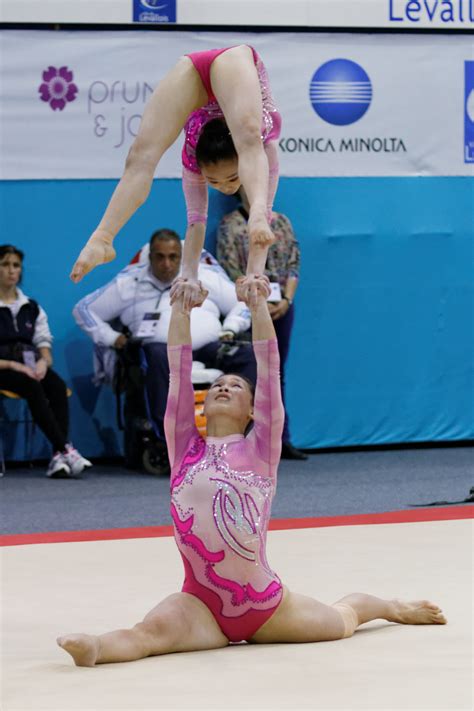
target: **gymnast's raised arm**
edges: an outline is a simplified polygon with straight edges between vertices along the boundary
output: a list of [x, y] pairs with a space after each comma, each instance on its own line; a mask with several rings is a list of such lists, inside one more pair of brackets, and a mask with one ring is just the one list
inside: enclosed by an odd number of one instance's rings
[[[249, 441], [254, 442], [259, 459], [266, 463], [266, 476], [276, 477], [277, 469], [281, 452], [281, 442], [284, 420], [284, 411], [281, 394], [280, 375], [280, 360], [275, 330], [262, 289], [257, 285], [256, 293], [258, 298], [249, 295], [246, 300], [252, 316], [252, 335], [253, 347], [257, 364], [257, 379], [254, 403], [254, 428], [248, 436]], [[255, 282], [261, 281], [264, 277], [254, 277]]]
[[[169, 458], [171, 467], [182, 458], [192, 437], [197, 434], [194, 412], [194, 392], [191, 380], [192, 358], [192, 348], [190, 322], [190, 308], [185, 308], [182, 296], [173, 303], [168, 336], [168, 356], [170, 371], [170, 380], [164, 426]], [[203, 290], [202, 299], [208, 294]]]

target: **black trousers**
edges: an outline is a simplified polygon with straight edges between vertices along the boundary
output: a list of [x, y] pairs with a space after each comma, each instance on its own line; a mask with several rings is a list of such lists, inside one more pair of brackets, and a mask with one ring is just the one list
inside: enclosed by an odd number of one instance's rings
[[27, 401], [33, 419], [50, 442], [54, 451], [63, 451], [68, 440], [69, 416], [66, 384], [53, 370], [49, 368], [43, 380], [37, 381], [22, 373], [3, 368], [0, 372], [0, 389], [8, 390], [16, 393]]
[[[163, 343], [151, 343], [143, 345], [146, 389], [149, 412], [156, 434], [164, 440], [164, 416], [166, 408], [169, 384], [169, 367], [167, 355], [167, 346]], [[248, 377], [255, 385], [256, 379], [256, 362], [251, 344], [241, 344], [235, 353], [218, 358], [221, 341], [214, 341], [199, 349], [193, 351], [193, 359], [204, 363], [207, 368], [218, 368], [226, 373], [235, 373]]]
[[291, 336], [294, 320], [294, 305], [291, 305], [286, 314], [274, 322], [280, 357], [280, 374], [282, 398], [285, 410], [285, 414], [284, 427], [282, 435], [282, 443], [290, 442], [290, 433], [289, 418], [287, 412], [285, 400], [285, 368], [289, 350]]

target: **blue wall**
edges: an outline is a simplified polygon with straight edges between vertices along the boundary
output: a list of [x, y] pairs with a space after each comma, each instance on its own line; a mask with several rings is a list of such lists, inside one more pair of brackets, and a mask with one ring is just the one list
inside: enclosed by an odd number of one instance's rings
[[[467, 178], [392, 178], [322, 179], [282, 178], [275, 208], [287, 214], [292, 221], [302, 249], [301, 283], [296, 301], [297, 317], [287, 375], [288, 404], [295, 445], [308, 447], [474, 438], [474, 338], [473, 334], [474, 180]], [[76, 286], [67, 277], [79, 249], [100, 218], [116, 181], [25, 181], [0, 183], [2, 242], [14, 243], [26, 252], [24, 290], [46, 308], [54, 336], [55, 367], [73, 389], [71, 401], [72, 439], [85, 455], [94, 456], [119, 453], [122, 439], [116, 429], [114, 402], [109, 391], [91, 385], [91, 344], [72, 321], [71, 310], [78, 299], [110, 279], [148, 238], [152, 231], [166, 225], [184, 234], [185, 216], [180, 180], [156, 180], [149, 199], [116, 239], [118, 260], [95, 271]], [[217, 221], [234, 203], [214, 192], [211, 198], [208, 247], [213, 250]], [[35, 442], [35, 456], [48, 456], [48, 449], [40, 435]], [[13, 438], [8, 452], [21, 459], [24, 450]]]

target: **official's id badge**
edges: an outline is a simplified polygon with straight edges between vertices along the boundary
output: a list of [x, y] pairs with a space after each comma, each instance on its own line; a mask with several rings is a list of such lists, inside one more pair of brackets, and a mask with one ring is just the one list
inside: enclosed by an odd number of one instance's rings
[[145, 313], [142, 321], [137, 332], [137, 337], [142, 338], [151, 337], [155, 336], [158, 325], [159, 320], [161, 315], [160, 312], [152, 312], [148, 313]]
[[281, 301], [282, 298], [281, 289], [279, 282], [270, 282], [271, 293], [267, 299], [267, 301], [272, 302], [277, 302]]

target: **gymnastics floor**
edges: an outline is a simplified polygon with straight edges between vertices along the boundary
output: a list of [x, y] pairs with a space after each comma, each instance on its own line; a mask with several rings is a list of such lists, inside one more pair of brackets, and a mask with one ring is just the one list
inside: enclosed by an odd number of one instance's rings
[[192, 709], [316, 709], [365, 710], [420, 709], [469, 710], [473, 708], [473, 506], [350, 517], [273, 521], [268, 541], [269, 562], [289, 588], [329, 603], [351, 592], [368, 592], [382, 597], [429, 598], [441, 605], [449, 621], [446, 626], [403, 626], [377, 621], [362, 626], [351, 639], [322, 643], [294, 645], [235, 645], [220, 650], [169, 655], [128, 663], [78, 668], [54, 640], [60, 634], [70, 632], [98, 633], [135, 624], [160, 599], [180, 589], [183, 568], [168, 527], [2, 537], [2, 627], [3, 632], [2, 711], [90, 711]]

